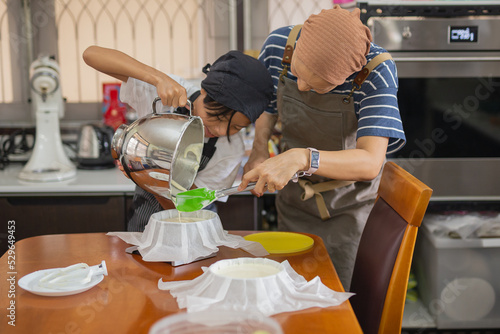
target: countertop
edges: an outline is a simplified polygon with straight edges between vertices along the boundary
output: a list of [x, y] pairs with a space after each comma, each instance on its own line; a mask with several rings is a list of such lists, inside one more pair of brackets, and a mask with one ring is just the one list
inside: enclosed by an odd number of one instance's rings
[[129, 179], [117, 168], [94, 170], [84, 170], [78, 169], [75, 177], [67, 180], [52, 182], [30, 182], [22, 180], [17, 177], [24, 165], [20, 163], [12, 163], [3, 170], [0, 170], [0, 195], [14, 195], [52, 193], [77, 193], [82, 195], [87, 194], [101, 194], [105, 193], [109, 194], [118, 193], [133, 193], [135, 189], [135, 184]]

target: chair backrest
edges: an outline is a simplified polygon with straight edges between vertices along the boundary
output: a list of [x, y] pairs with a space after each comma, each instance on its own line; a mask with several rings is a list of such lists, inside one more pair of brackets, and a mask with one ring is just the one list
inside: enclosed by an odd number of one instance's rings
[[418, 228], [421, 223], [433, 190], [393, 162], [387, 162], [384, 167], [378, 191], [378, 197], [370, 214], [361, 237], [351, 283], [351, 292], [357, 293], [349, 299], [365, 334], [376, 333], [401, 333], [403, 312], [411, 264]]

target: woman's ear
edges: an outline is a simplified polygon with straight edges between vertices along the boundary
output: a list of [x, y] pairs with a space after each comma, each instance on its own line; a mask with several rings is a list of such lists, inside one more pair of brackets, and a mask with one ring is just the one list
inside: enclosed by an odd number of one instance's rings
[[204, 100], [207, 95], [206, 91], [202, 88], [200, 90], [200, 94], [196, 100], [194, 102], [194, 107], [193, 105], [194, 114], [192, 115], [199, 116], [200, 116], [200, 111], [204, 110]]

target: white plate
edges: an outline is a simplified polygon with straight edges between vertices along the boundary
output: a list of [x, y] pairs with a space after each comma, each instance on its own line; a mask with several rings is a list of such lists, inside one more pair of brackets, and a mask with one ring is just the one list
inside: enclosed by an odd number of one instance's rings
[[87, 283], [76, 286], [67, 287], [63, 289], [51, 289], [39, 286], [38, 283], [41, 278], [49, 274], [54, 271], [58, 270], [63, 268], [55, 268], [49, 269], [36, 271], [23, 277], [18, 281], [18, 285], [23, 289], [37, 295], [46, 296], [64, 296], [77, 294], [88, 290], [100, 283], [103, 279], [105, 275], [96, 275], [92, 276], [91, 281]]

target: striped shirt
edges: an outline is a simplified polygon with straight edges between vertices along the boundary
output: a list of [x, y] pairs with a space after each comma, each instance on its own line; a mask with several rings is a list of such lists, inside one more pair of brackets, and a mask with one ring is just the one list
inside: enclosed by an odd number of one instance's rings
[[[391, 59], [377, 66], [370, 74], [362, 85], [360, 90], [355, 90], [353, 95], [355, 111], [358, 121], [357, 138], [365, 136], [380, 136], [389, 138], [387, 154], [394, 153], [403, 147], [406, 141], [398, 106], [397, 96], [398, 84], [397, 71], [395, 62]], [[267, 68], [272, 76], [275, 88], [273, 98], [265, 112], [277, 114], [277, 102], [276, 93], [279, 77], [283, 68], [281, 61], [288, 36], [293, 26], [278, 28], [268, 36], [262, 48], [259, 59]], [[358, 73], [354, 73], [341, 85], [334, 88], [329, 94], [342, 94], [347, 95], [351, 91], [353, 80]], [[388, 51], [372, 43], [370, 51], [366, 57], [368, 62], [377, 55]], [[298, 79], [289, 71], [287, 77], [295, 81]]]

